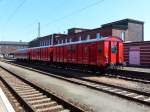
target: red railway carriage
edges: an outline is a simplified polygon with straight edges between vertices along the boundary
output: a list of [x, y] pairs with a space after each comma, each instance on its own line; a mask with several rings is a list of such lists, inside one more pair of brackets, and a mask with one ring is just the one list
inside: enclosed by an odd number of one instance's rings
[[45, 47], [41, 47], [29, 48], [29, 54], [28, 54], [30, 58], [30, 60], [40, 61], [44, 61], [51, 62], [53, 59], [53, 47], [47, 46], [43, 46]]
[[92, 39], [87, 41], [83, 41], [75, 42], [59, 45], [55, 45], [53, 51], [54, 49], [53, 60], [54, 62], [61, 63], [76, 64], [87, 65], [91, 65], [99, 67], [105, 67], [111, 65], [123, 64], [123, 44], [121, 39], [117, 37], [106, 37], [102, 39]]
[[54, 64], [56, 64], [56, 63], [60, 65], [74, 66], [83, 65], [87, 67], [87, 66], [99, 68], [106, 68], [110, 66], [120, 65], [124, 63], [123, 52], [123, 44], [122, 40], [118, 37], [104, 37], [106, 38], [98, 39], [94, 39], [82, 41], [68, 43], [55, 45], [51, 46], [46, 46], [40, 47], [30, 48], [19, 50], [15, 53], [17, 59], [35, 61], [46, 62], [50, 62]]
[[15, 53], [14, 54], [16, 59], [20, 59], [24, 60], [28, 59], [28, 49], [22, 49], [15, 51]]

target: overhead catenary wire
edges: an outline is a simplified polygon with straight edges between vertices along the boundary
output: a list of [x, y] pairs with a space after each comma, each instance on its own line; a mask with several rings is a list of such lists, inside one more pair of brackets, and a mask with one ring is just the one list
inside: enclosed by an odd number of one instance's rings
[[83, 7], [68, 14], [55, 20], [48, 23], [42, 26], [46, 26], [45, 27], [49, 25], [57, 22], [72, 16], [81, 12], [89, 8], [99, 4], [105, 1], [103, 0], [98, 0], [98, 1], [91, 4], [87, 6]]
[[2, 31], [3, 35], [4, 37], [5, 31], [7, 26], [10, 21], [20, 9], [24, 4], [26, 1], [27, 0], [22, 0], [22, 1], [15, 9], [10, 15], [6, 21], [4, 25], [3, 32]]
[[[81, 12], [96, 5], [98, 5], [102, 3], [103, 2], [105, 1], [103, 0], [99, 0], [86, 6], [76, 10], [64, 16], [52, 21], [47, 23], [41, 26], [44, 28], [48, 27], [49, 25], [57, 22], [72, 16]], [[26, 34], [30, 33], [29, 32], [28, 30]], [[30, 25], [29, 25], [30, 27], [32, 26]], [[36, 24], [37, 24], [37, 23], [36, 22]]]
[[24, 4], [26, 1], [27, 0], [22, 0], [22, 1], [15, 9], [8, 18], [5, 24], [6, 26], [9, 22], [15, 15]]

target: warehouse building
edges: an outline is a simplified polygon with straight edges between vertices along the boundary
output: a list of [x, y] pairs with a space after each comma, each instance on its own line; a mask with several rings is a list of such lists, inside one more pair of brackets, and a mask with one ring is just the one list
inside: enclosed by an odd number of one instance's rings
[[27, 42], [23, 42], [19, 41], [21, 42], [9, 41], [0, 41], [0, 54], [1, 58], [2, 56], [6, 57], [9, 56], [14, 53], [14, 51], [18, 49], [27, 48], [28, 47], [28, 43]]

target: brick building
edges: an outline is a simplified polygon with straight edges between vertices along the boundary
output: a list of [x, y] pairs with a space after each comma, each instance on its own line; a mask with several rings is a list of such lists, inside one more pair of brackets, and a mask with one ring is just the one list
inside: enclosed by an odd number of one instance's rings
[[[34, 47], [47, 45], [51, 45], [52, 43], [57, 44], [62, 44], [67, 42], [82, 41], [90, 39], [98, 38], [102, 38], [108, 36], [116, 36], [122, 38], [122, 39], [125, 43], [126, 42], [132, 41], [130, 42], [144, 41], [144, 22], [131, 19], [125, 19], [121, 20], [105, 24], [101, 25], [101, 27], [100, 28], [90, 29], [78, 28], [74, 28], [68, 29], [68, 34], [56, 34], [48, 35], [43, 37], [37, 38], [31, 41], [29, 44], [30, 47]], [[52, 42], [53, 41], [55, 42]]]
[[68, 30], [68, 35], [66, 37], [62, 38], [58, 38], [57, 43], [64, 42], [65, 42], [65, 39], [67, 42], [74, 41], [78, 41], [90, 39], [106, 37], [107, 36], [116, 36], [122, 38], [123, 41], [126, 42], [131, 42], [144, 41], [144, 22], [131, 19], [125, 19], [118, 21], [109, 23], [107, 24], [103, 24], [100, 28], [92, 29], [73, 28]]
[[28, 47], [28, 43], [26, 42], [21, 42], [7, 41], [0, 41], [0, 55], [7, 56], [10, 54], [12, 54], [16, 49], [27, 48]]
[[61, 38], [59, 37], [63, 38], [62, 37], [67, 35], [64, 34], [53, 34], [49, 35], [37, 38], [29, 42], [29, 47], [35, 47], [42, 46], [46, 46], [50, 45], [58, 43], [57, 42], [57, 38]]
[[128, 41], [133, 42], [144, 41], [144, 23], [145, 22], [136, 20], [130, 19], [125, 19], [118, 21], [109, 23], [107, 24], [102, 25], [102, 28], [110, 28], [111, 30], [112, 35], [115, 36], [121, 37], [124, 42]]

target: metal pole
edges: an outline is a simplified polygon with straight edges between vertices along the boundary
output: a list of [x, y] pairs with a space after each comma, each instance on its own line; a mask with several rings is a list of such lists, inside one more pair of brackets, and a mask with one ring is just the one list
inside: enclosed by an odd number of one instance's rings
[[40, 21], [38, 24], [38, 37], [40, 37]]
[[54, 45], [54, 34], [52, 34], [51, 43], [51, 45]]

